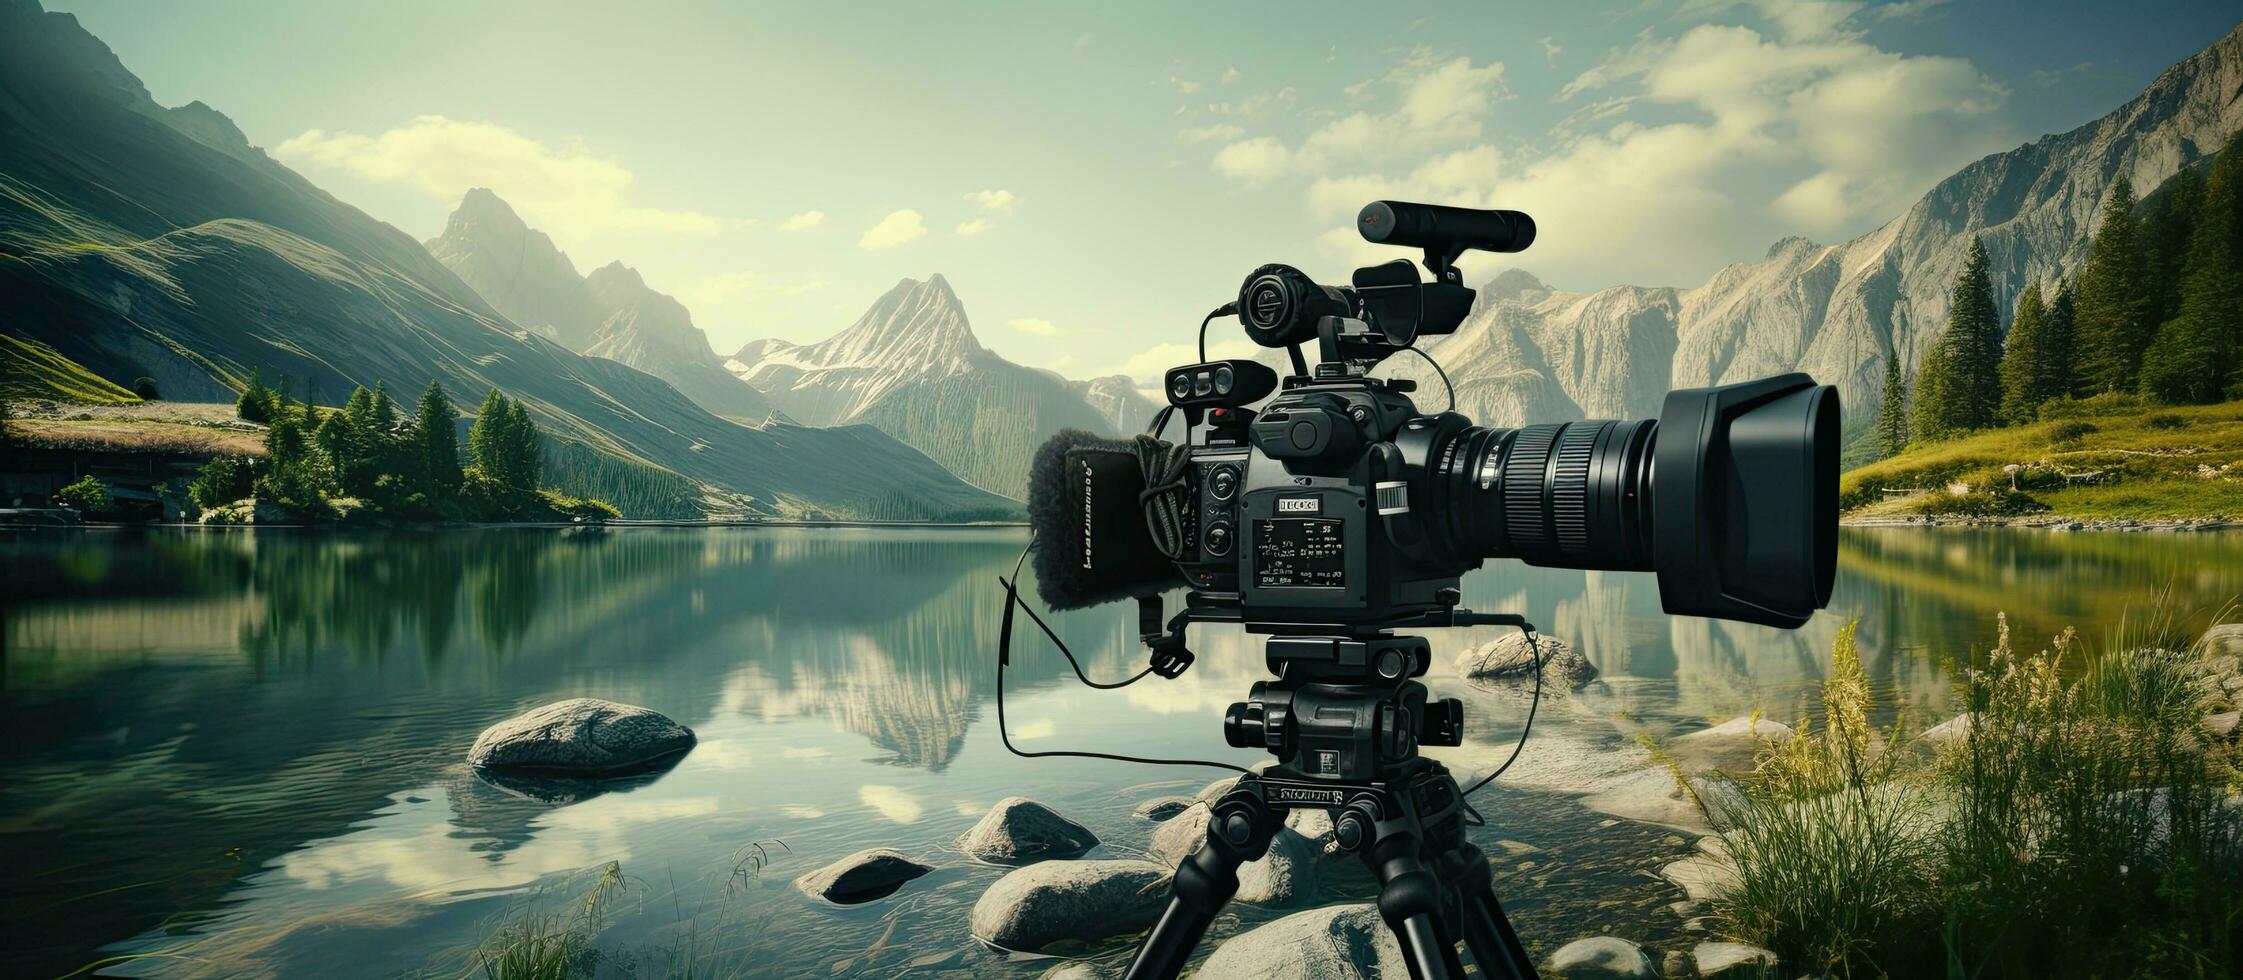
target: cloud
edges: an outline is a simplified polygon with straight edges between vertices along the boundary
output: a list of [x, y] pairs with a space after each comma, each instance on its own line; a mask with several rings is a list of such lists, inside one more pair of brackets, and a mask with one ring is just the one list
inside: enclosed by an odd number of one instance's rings
[[821, 289], [825, 285], [821, 280], [784, 284], [766, 282], [755, 272], [744, 271], [717, 275], [702, 280], [684, 290], [684, 298], [694, 306], [715, 306], [748, 296], [767, 295], [790, 297], [798, 296]]
[[1170, 76], [1168, 82], [1177, 92], [1187, 94], [1195, 93], [1201, 90], [1202, 86], [1198, 81], [1182, 79], [1175, 76]]
[[[1153, 397], [1158, 400], [1158, 387], [1167, 369], [1201, 361], [1196, 344], [1177, 342], [1157, 344], [1144, 348], [1121, 364], [1116, 373], [1124, 374], [1141, 385], [1153, 389], [1156, 393]], [[1207, 355], [1212, 359], [1250, 359], [1263, 349], [1240, 337], [1220, 338], [1211, 336]], [[1222, 324], [1213, 324], [1210, 331], [1221, 328]]]
[[860, 247], [867, 250], [881, 250], [895, 247], [924, 236], [927, 231], [922, 213], [912, 209], [902, 209], [890, 213], [863, 233], [859, 241]]
[[1033, 740], [1051, 737], [1057, 733], [1057, 727], [1055, 721], [1049, 718], [1040, 718], [1025, 722], [1012, 730], [1010, 737], [1015, 741]]
[[994, 223], [989, 219], [984, 217], [976, 217], [960, 223], [954, 229], [954, 234], [961, 237], [973, 237], [989, 230], [994, 227]]
[[788, 232], [804, 230], [818, 226], [823, 222], [826, 216], [824, 212], [817, 210], [809, 210], [792, 215], [785, 219], [779, 226], [780, 230]]
[[1263, 184], [1285, 173], [1290, 168], [1292, 153], [1275, 137], [1261, 137], [1256, 139], [1233, 142], [1221, 148], [1212, 159], [1212, 168], [1218, 174], [1253, 185]]
[[1226, 85], [1231, 83], [1241, 77], [1240, 71], [1234, 66], [1232, 67], [1227, 67], [1220, 77], [1220, 83]]
[[1177, 133], [1178, 139], [1187, 143], [1233, 142], [1246, 134], [1246, 130], [1241, 127], [1230, 124], [1213, 124], [1207, 126], [1183, 129]]
[[697, 211], [653, 208], [626, 201], [635, 176], [621, 165], [595, 156], [581, 147], [556, 148], [493, 123], [455, 120], [438, 115], [425, 115], [375, 135], [313, 129], [282, 142], [273, 152], [277, 158], [299, 168], [345, 174], [366, 180], [407, 185], [439, 200], [454, 201], [470, 187], [490, 187], [536, 225], [573, 241], [609, 232], [712, 234], [725, 226], [719, 219]]
[[1555, 69], [1558, 57], [1566, 50], [1561, 46], [1555, 43], [1551, 37], [1543, 37], [1538, 40], [1549, 66]]
[[1421, 49], [1384, 78], [1348, 88], [1352, 96], [1376, 83], [1391, 84], [1396, 92], [1391, 107], [1384, 111], [1356, 111], [1326, 123], [1310, 133], [1295, 150], [1273, 136], [1231, 141], [1218, 151], [1211, 164], [1217, 173], [1255, 186], [1288, 172], [1315, 175], [1348, 161], [1382, 161], [1421, 156], [1438, 148], [1479, 139], [1494, 102], [1503, 96], [1504, 66], [1499, 62], [1476, 66], [1466, 57], [1442, 60]]
[[923, 815], [924, 809], [914, 796], [895, 786], [875, 784], [860, 786], [859, 798], [862, 803], [892, 822], [900, 824], [916, 823]]
[[1047, 337], [1056, 334], [1057, 328], [1048, 320], [1041, 318], [1030, 317], [1014, 319], [1007, 321], [1007, 325], [1013, 329], [1028, 334]]
[[976, 191], [966, 194], [964, 199], [983, 209], [1010, 212], [1018, 201], [1017, 196], [1006, 190], [996, 189]]

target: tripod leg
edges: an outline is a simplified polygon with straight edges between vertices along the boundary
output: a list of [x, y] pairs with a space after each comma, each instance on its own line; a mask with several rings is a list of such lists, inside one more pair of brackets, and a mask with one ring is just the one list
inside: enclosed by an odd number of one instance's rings
[[1440, 920], [1444, 889], [1431, 871], [1426, 868], [1417, 854], [1419, 839], [1410, 832], [1382, 835], [1365, 858], [1382, 883], [1378, 904], [1383, 918], [1400, 943], [1412, 980], [1461, 980], [1464, 972], [1452, 938], [1444, 932]]
[[1217, 803], [1210, 818], [1205, 843], [1177, 866], [1172, 882], [1170, 903], [1142, 944], [1127, 973], [1126, 980], [1170, 980], [1177, 977], [1220, 910], [1238, 890], [1237, 867], [1264, 854], [1281, 823], [1279, 816], [1250, 791], [1234, 790]]
[[1442, 873], [1459, 895], [1459, 910], [1465, 942], [1482, 976], [1512, 980], [1535, 980], [1537, 973], [1494, 894], [1491, 875], [1484, 852], [1469, 843], [1461, 842], [1438, 862]]

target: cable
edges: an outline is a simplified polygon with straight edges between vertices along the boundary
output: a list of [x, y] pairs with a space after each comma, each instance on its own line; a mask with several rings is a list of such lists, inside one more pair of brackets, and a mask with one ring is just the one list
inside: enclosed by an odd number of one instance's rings
[[1443, 382], [1447, 397], [1448, 404], [1444, 411], [1454, 411], [1456, 407], [1456, 398], [1453, 385], [1440, 364], [1428, 354], [1414, 346], [1401, 348], [1417, 355], [1433, 368]]
[[1198, 343], [1199, 360], [1203, 363], [1207, 361], [1206, 338], [1207, 326], [1215, 319], [1222, 316], [1233, 314], [1237, 312], [1237, 304], [1234, 302], [1225, 304], [1212, 311], [1204, 318], [1199, 330]]
[[1529, 736], [1541, 697], [1542, 687], [1543, 661], [1540, 653], [1538, 637], [1532, 629], [1522, 626], [1521, 630], [1529, 645], [1531, 658], [1534, 664], [1535, 682], [1530, 708], [1520, 735], [1510, 755], [1503, 763], [1462, 791], [1462, 796], [1467, 797], [1487, 785], [1506, 771], [1519, 756]]
[[1000, 577], [1006, 588], [1006, 605], [1002, 620], [996, 686], [996, 709], [1001, 741], [1009, 753], [1022, 758], [1083, 758], [1151, 765], [1187, 765], [1222, 769], [1242, 774], [1251, 772], [1246, 768], [1226, 763], [1203, 760], [1152, 758], [1095, 752], [1060, 750], [1023, 751], [1011, 742], [1006, 720], [1004, 677], [1009, 658], [1014, 606], [1024, 610], [1066, 658], [1084, 683], [1097, 689], [1113, 689], [1131, 684], [1150, 673], [1151, 667], [1124, 681], [1103, 684], [1091, 681], [1083, 672], [1079, 663], [1069, 649], [1018, 594], [1017, 580], [1029, 549], [1034, 543], [1033, 534], [1028, 546], [1024, 546], [1010, 580]]
[[1169, 560], [1181, 560], [1188, 545], [1185, 528], [1187, 503], [1185, 491], [1189, 488], [1190, 466], [1190, 446], [1167, 444], [1151, 436], [1138, 436], [1131, 443], [1142, 470], [1145, 487], [1139, 496], [1150, 538], [1158, 551]]

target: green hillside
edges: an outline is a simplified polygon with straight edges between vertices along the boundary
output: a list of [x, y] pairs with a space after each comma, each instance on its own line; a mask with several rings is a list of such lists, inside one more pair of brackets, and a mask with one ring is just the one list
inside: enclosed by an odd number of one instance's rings
[[133, 404], [142, 400], [131, 392], [93, 373], [46, 345], [30, 338], [0, 334], [0, 399], [40, 399], [89, 404]]
[[554, 438], [721, 493], [747, 514], [968, 519], [1008, 515], [1014, 504], [964, 484], [925, 456], [868, 427], [817, 430], [752, 428], [712, 415], [659, 379], [610, 360], [580, 356], [508, 322], [410, 238], [329, 196], [250, 146], [223, 116], [205, 106], [162, 109], [110, 51], [67, 15], [44, 13], [31, 3], [0, 4], [0, 303], [9, 337], [38, 342], [111, 382], [150, 376], [170, 400], [229, 401], [255, 370], [324, 405], [380, 379], [396, 391], [416, 391], [435, 379], [464, 404], [495, 386], [518, 400]]
[[2177, 521], [2243, 520], [2243, 400], [2207, 406], [2154, 406], [2126, 396], [2101, 396], [2074, 402], [2050, 403], [2041, 421], [1908, 449], [1900, 454], [1848, 472], [1841, 480], [1841, 505], [1849, 519], [1866, 520], [1910, 517]]

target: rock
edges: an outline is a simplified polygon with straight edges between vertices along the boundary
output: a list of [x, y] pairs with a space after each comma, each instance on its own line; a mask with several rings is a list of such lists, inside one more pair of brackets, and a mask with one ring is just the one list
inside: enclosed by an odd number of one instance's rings
[[1712, 941], [1699, 944], [1691, 951], [1697, 972], [1704, 977], [1753, 977], [1772, 974], [1778, 960], [1773, 952], [1748, 944], [1723, 941]]
[[861, 851], [798, 877], [792, 882], [795, 888], [807, 895], [840, 904], [859, 904], [889, 896], [905, 883], [928, 873], [932, 868], [914, 861], [897, 851], [883, 848]]
[[1692, 971], [1691, 961], [1688, 954], [1678, 949], [1670, 949], [1664, 952], [1661, 962], [1661, 975], [1670, 978], [1688, 977]]
[[1661, 877], [1683, 889], [1688, 899], [1694, 902], [1711, 902], [1737, 883], [1737, 872], [1734, 866], [1725, 859], [1708, 855], [1698, 855], [1671, 862], [1660, 870]]
[[1234, 980], [1318, 980], [1322, 978], [1369, 976], [1401, 978], [1409, 976], [1400, 948], [1372, 903], [1324, 907], [1296, 912], [1230, 938], [1217, 947], [1196, 975]]
[[[1457, 660], [1457, 671], [1463, 678], [1479, 680], [1502, 679], [1531, 680], [1535, 657], [1524, 635], [1511, 632], [1482, 647], [1462, 653]], [[1562, 641], [1545, 636], [1538, 638], [1544, 683], [1559, 682], [1572, 689], [1579, 689], [1595, 679], [1599, 672], [1584, 656]]]
[[2212, 626], [2199, 639], [2205, 656], [2210, 658], [2229, 657], [2243, 657], [2243, 623], [2231, 623]]
[[1077, 961], [1059, 964], [1039, 976], [1039, 980], [1107, 980], [1120, 975], [1120, 970], [1103, 969], [1100, 965], [1087, 962]]
[[1784, 724], [1766, 719], [1739, 717], [1705, 729], [1668, 740], [1663, 747], [1688, 771], [1711, 769], [1739, 772], [1754, 769], [1758, 754], [1775, 742], [1793, 737], [1794, 731]]
[[1926, 730], [1917, 737], [1922, 741], [1934, 745], [1941, 745], [1960, 740], [1967, 737], [1972, 721], [1972, 714], [1965, 713]]
[[2223, 713], [2208, 715], [2204, 721], [2205, 727], [2217, 735], [2224, 737], [2232, 735], [2238, 727], [2239, 719], [2243, 719], [2243, 712], [2235, 711], [2231, 711]]
[[1235, 785], [1238, 778], [1234, 776], [1216, 780], [1201, 789], [1193, 798], [1196, 801], [1212, 804], [1229, 792]]
[[478, 770], [522, 770], [596, 776], [628, 773], [647, 769], [689, 750], [695, 743], [694, 733], [666, 716], [646, 708], [590, 698], [578, 698], [553, 703], [503, 721], [483, 731], [468, 753], [468, 762]]
[[[1321, 811], [1294, 811], [1286, 826], [1277, 831], [1265, 856], [1239, 866], [1239, 887], [1234, 900], [1255, 904], [1282, 905], [1304, 900], [1315, 894], [1320, 883], [1325, 852], [1319, 841], [1291, 825], [1296, 815], [1311, 812], [1323, 817]], [[1172, 869], [1204, 843], [1211, 815], [1206, 807], [1196, 807], [1156, 827], [1147, 850], [1152, 859]], [[1318, 830], [1313, 818], [1301, 818], [1306, 829]], [[1322, 822], [1320, 834], [1329, 835], [1329, 817]]]
[[1164, 796], [1144, 801], [1135, 808], [1134, 815], [1140, 818], [1155, 821], [1165, 821], [1175, 816], [1194, 803], [1194, 798], [1181, 796]]
[[1099, 860], [1091, 861], [1044, 861], [1011, 871], [988, 888], [974, 906], [970, 916], [971, 933], [976, 939], [1007, 950], [1035, 952], [1063, 940], [1091, 943], [1144, 930], [1157, 921], [1168, 900], [1168, 870], [1150, 862], [1130, 860]]
[[1658, 976], [1648, 955], [1633, 942], [1610, 936], [1598, 936], [1575, 940], [1558, 949], [1546, 962], [1543, 969], [1545, 975], [1573, 980], [1654, 980]]
[[976, 860], [1001, 864], [1023, 864], [1046, 859], [1076, 857], [1101, 843], [1094, 833], [1044, 805], [1024, 797], [1010, 797], [995, 804], [976, 825], [956, 839], [965, 855]]

